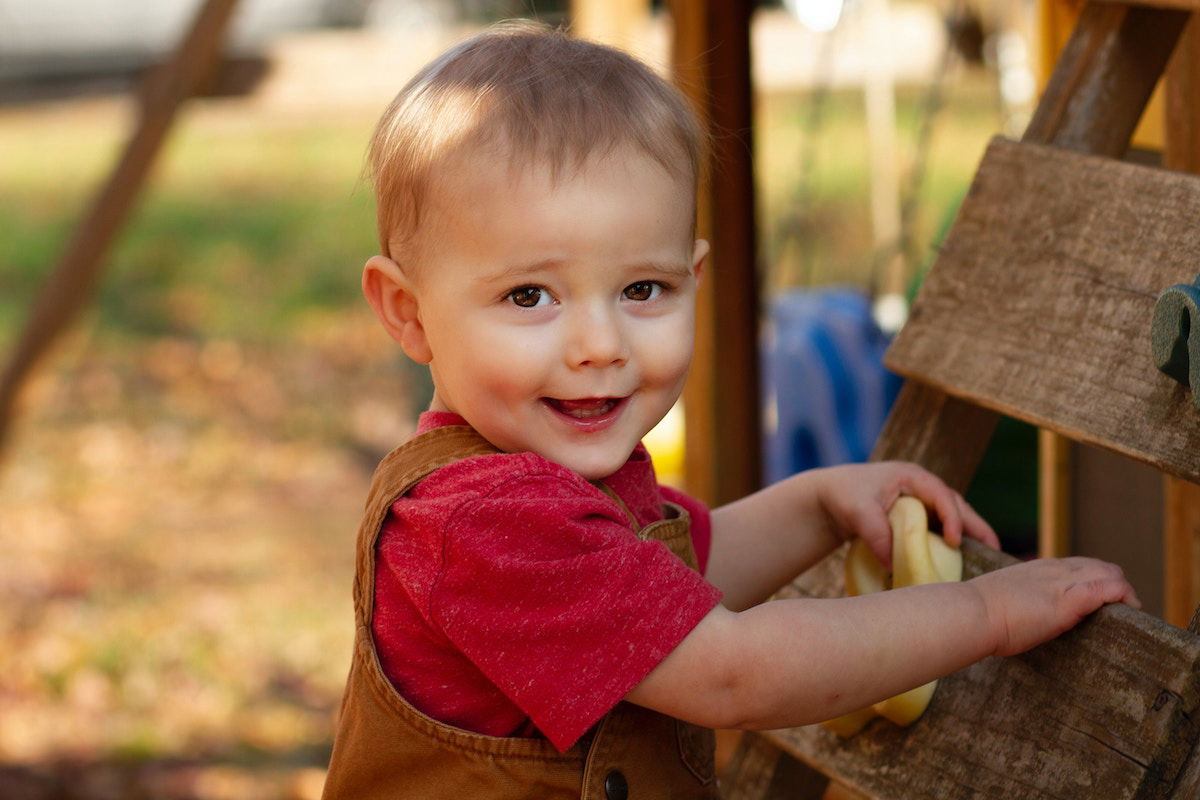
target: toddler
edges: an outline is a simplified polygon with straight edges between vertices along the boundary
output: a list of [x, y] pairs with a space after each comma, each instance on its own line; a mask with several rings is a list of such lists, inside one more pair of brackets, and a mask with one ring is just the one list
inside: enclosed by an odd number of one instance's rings
[[1090, 559], [1036, 560], [959, 583], [924, 586], [847, 599], [767, 601], [775, 591], [851, 537], [862, 537], [887, 564], [892, 540], [885, 513], [902, 492], [922, 499], [954, 545], [965, 535], [997, 547], [993, 530], [937, 477], [910, 463], [873, 463], [808, 471], [710, 513], [700, 502], [658, 484], [642, 439], [678, 399], [692, 355], [695, 298], [708, 247], [694, 237], [695, 189], [703, 137], [684, 100], [652, 71], [620, 52], [534, 25], [512, 23], [474, 37], [432, 62], [403, 89], [380, 121], [370, 151], [382, 252], [365, 264], [362, 289], [384, 328], [411, 359], [429, 366], [436, 392], [414, 438], [387, 456], [376, 471], [358, 541], [355, 648], [326, 787], [327, 798], [716, 798], [711, 728], [768, 729], [822, 721], [916, 687], [990, 655], [1016, 654], [1066, 630], [1105, 602], [1138, 602], [1117, 567]]

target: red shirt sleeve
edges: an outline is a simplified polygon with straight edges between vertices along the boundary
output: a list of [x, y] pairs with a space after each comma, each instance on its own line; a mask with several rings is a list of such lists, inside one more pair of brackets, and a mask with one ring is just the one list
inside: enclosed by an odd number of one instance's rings
[[523, 476], [498, 484], [491, 493], [466, 503], [445, 527], [441, 572], [430, 596], [429, 615], [448, 638], [529, 717], [556, 747], [564, 751], [647, 675], [720, 600], [720, 592], [658, 542], [640, 540], [616, 504], [578, 479], [550, 472]]

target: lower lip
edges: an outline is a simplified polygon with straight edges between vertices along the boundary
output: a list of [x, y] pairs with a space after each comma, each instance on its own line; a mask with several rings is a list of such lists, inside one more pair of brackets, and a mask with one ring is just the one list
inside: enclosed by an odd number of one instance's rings
[[616, 402], [610, 410], [602, 415], [583, 418], [576, 417], [561, 411], [548, 401], [543, 401], [544, 407], [559, 421], [582, 433], [595, 433], [605, 430], [616, 423], [627, 402], [627, 398], [622, 398]]

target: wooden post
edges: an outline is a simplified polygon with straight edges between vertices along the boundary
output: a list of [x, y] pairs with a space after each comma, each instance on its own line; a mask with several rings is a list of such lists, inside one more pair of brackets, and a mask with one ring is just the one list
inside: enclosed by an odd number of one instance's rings
[[1072, 518], [1069, 487], [1070, 483], [1072, 446], [1069, 440], [1047, 429], [1038, 429], [1038, 556], [1044, 558], [1066, 557], [1071, 551]]
[[[1167, 475], [1164, 479], [1164, 619], [1177, 626], [1185, 628], [1200, 603], [1200, 485]], [[1166, 132], [1164, 152], [1164, 167], [1200, 174], [1200, 30], [1200, 22], [1193, 16], [1180, 39], [1166, 75]], [[1200, 387], [1192, 387], [1192, 391], [1200, 391]]]
[[101, 275], [105, 255], [128, 216], [181, 103], [196, 92], [218, 62], [221, 38], [238, 0], [206, 0], [173, 58], [150, 75], [142, 92], [138, 124], [113, 172], [95, 197], [89, 209], [33, 303], [32, 311], [0, 380], [0, 446], [12, 421], [17, 397], [24, 380], [55, 341], [90, 300]]
[[698, 298], [696, 351], [691, 374], [684, 395], [686, 422], [686, 484], [690, 491], [713, 505], [731, 501], [758, 488], [761, 480], [761, 439], [758, 363], [758, 290], [752, 157], [749, 23], [753, 5], [749, 0], [677, 0], [670, 5], [673, 25], [672, 66], [677, 84], [688, 95], [712, 134], [712, 151], [702, 175], [698, 204], [698, 236], [708, 239], [712, 247]]

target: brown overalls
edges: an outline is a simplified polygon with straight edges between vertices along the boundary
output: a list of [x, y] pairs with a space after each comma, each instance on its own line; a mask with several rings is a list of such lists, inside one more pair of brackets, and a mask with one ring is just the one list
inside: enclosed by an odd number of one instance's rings
[[[622, 701], [568, 751], [561, 754], [545, 739], [492, 737], [462, 730], [429, 718], [404, 700], [382, 671], [372, 636], [376, 539], [392, 503], [434, 470], [466, 457], [499, 452], [468, 426], [434, 428], [391, 452], [376, 469], [358, 537], [355, 588], [356, 640], [349, 677], [339, 714], [337, 733], [324, 793], [325, 800], [410, 799], [491, 800], [545, 798], [583, 798], [587, 800], [719, 800], [714, 773], [712, 732]], [[639, 537], [660, 539], [694, 570], [697, 565], [684, 509], [666, 503], [665, 518], [640, 530]]]

